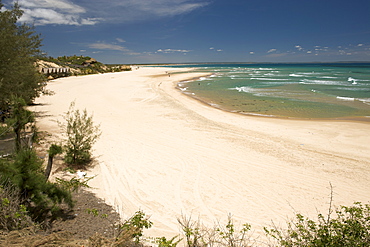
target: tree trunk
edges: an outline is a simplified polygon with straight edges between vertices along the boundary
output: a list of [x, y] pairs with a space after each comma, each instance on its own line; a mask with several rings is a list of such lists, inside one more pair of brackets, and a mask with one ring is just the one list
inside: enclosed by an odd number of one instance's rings
[[16, 135], [15, 142], [15, 146], [16, 152], [19, 152], [21, 148], [21, 129], [19, 128], [15, 128], [15, 131], [14, 131]]
[[53, 161], [54, 155], [49, 155], [48, 159], [48, 163], [46, 168], [45, 173], [46, 180], [48, 180], [49, 177], [51, 172]]

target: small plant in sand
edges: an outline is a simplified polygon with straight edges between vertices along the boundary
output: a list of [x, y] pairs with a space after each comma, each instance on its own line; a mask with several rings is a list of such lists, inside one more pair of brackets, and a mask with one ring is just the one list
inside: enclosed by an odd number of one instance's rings
[[305, 246], [320, 247], [359, 247], [370, 246], [370, 204], [363, 205], [359, 202], [355, 202], [353, 206], [341, 206], [335, 210], [335, 216], [333, 218], [331, 206], [329, 210], [329, 214], [325, 217], [323, 214], [318, 214], [318, 220], [316, 221], [310, 219], [300, 214], [296, 214], [296, 219], [288, 223], [288, 229], [282, 230], [275, 226], [271, 229], [265, 228], [266, 234], [276, 240], [278, 246], [287, 247], [301, 247]]
[[245, 246], [253, 246], [253, 241], [251, 238], [250, 234], [248, 234], [251, 228], [250, 224], [243, 224], [241, 228], [235, 225], [234, 221], [231, 215], [229, 214], [227, 224], [224, 226], [223, 224], [219, 223], [210, 228], [202, 224], [199, 219], [197, 221], [193, 221], [190, 217], [183, 216], [178, 221], [182, 229], [186, 242], [186, 246], [191, 247], [216, 246], [238, 247]]
[[94, 125], [92, 115], [88, 115], [86, 109], [82, 111], [82, 112], [75, 108], [75, 102], [72, 102], [68, 111], [65, 116], [65, 119], [67, 123], [65, 126], [61, 125], [66, 130], [67, 138], [65, 146], [66, 152], [65, 159], [66, 163], [76, 165], [85, 165], [91, 161], [91, 149], [93, 145], [101, 135], [100, 126]]
[[163, 237], [157, 238], [156, 243], [157, 241], [158, 247], [176, 247], [179, 242], [181, 242], [182, 239], [175, 239], [179, 237], [180, 236], [176, 236], [172, 238], [168, 240], [167, 241], [166, 237]]
[[10, 231], [10, 230], [21, 229], [33, 225], [32, 220], [28, 214], [27, 209], [25, 205], [21, 204], [20, 196], [20, 192], [17, 187], [13, 186], [8, 183], [6, 186], [0, 186], [0, 229]]
[[63, 188], [71, 192], [78, 192], [79, 188], [92, 188], [87, 184], [91, 179], [95, 178], [95, 176], [82, 180], [74, 177], [69, 180], [59, 179], [61, 178], [56, 178], [56, 182]]

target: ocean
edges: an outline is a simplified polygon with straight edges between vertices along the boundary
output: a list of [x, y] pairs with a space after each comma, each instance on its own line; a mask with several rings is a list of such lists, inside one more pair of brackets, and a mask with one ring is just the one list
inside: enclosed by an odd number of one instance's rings
[[353, 119], [370, 121], [370, 63], [357, 63], [313, 64], [201, 64], [179, 65], [170, 67], [188, 67], [195, 68], [196, 72], [210, 73], [212, 75], [194, 80], [181, 82], [177, 85], [184, 93], [212, 106], [225, 110], [242, 114], [272, 117], [307, 119]]

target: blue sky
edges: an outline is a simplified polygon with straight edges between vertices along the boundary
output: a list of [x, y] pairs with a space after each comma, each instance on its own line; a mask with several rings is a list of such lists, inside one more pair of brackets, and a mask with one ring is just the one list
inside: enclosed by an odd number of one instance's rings
[[[370, 0], [364, 0], [159, 0], [17, 0], [25, 12], [21, 20], [34, 25], [43, 38], [43, 50], [51, 56], [76, 55], [91, 56], [104, 63], [171, 63], [194, 62], [297, 62], [370, 61]], [[12, 0], [2, 0], [6, 7], [10, 7]]]

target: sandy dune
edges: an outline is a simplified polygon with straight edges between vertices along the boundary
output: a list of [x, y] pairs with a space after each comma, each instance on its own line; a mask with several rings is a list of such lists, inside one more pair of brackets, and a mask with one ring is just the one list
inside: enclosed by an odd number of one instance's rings
[[59, 131], [55, 119], [63, 120], [60, 115], [67, 110], [71, 101], [76, 101], [76, 107], [94, 114], [94, 123], [100, 123], [103, 134], [95, 146], [94, 154], [99, 164], [87, 174], [99, 174], [89, 185], [97, 188], [94, 192], [118, 209], [123, 216], [128, 216], [140, 209], [151, 216], [154, 226], [149, 235], [174, 236], [179, 232], [176, 218], [183, 214], [195, 218], [199, 217], [206, 223], [211, 225], [217, 220], [225, 220], [229, 212], [238, 220], [251, 223], [254, 230], [258, 233], [261, 226], [269, 226], [271, 222], [282, 223], [297, 212], [310, 216], [316, 215], [318, 211], [327, 212], [330, 195], [330, 182], [334, 189], [334, 205], [350, 205], [355, 201], [369, 203], [370, 193], [370, 124], [339, 121], [304, 121], [251, 117], [225, 112], [212, 108], [184, 95], [174, 88], [175, 82], [201, 75], [197, 74], [173, 74], [169, 77], [165, 72], [180, 69], [156, 68], [141, 68], [131, 72], [64, 78], [49, 83], [48, 88], [57, 94], [53, 96], [43, 96], [36, 101], [44, 104], [34, 107], [35, 111], [43, 113], [38, 124], [41, 130], [47, 130], [54, 133]]

